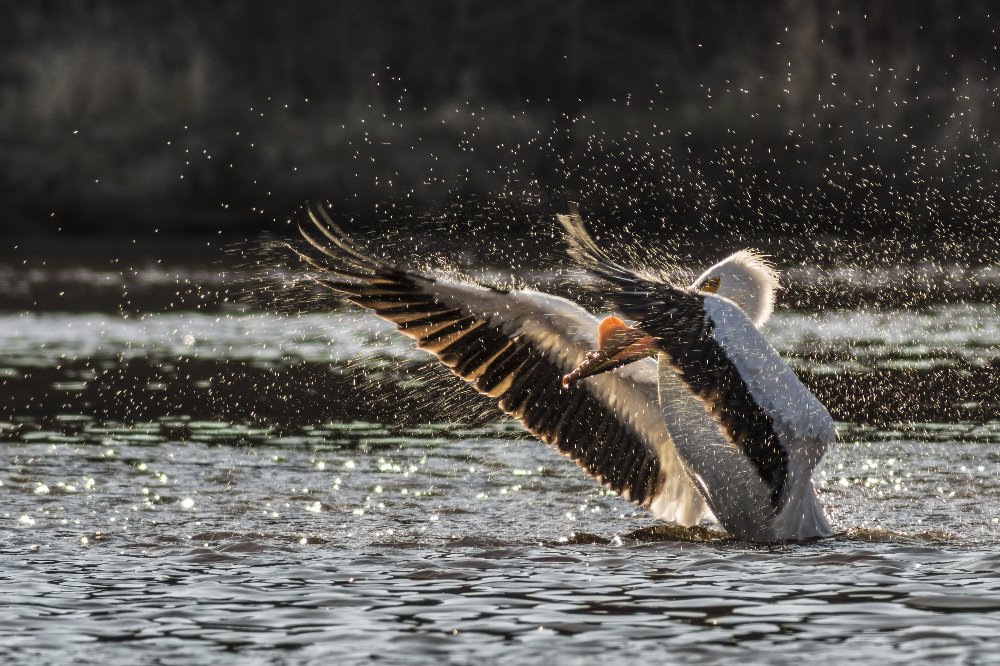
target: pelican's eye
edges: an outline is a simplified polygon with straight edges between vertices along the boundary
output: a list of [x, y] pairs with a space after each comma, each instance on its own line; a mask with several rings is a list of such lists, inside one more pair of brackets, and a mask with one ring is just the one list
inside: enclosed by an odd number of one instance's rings
[[701, 291], [709, 293], [717, 293], [721, 282], [721, 278], [717, 276], [709, 277], [701, 283], [698, 288]]

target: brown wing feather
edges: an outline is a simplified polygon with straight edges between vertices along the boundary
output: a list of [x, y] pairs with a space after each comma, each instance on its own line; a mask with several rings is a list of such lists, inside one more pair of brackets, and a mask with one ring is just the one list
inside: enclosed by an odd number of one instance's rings
[[[500, 409], [519, 420], [531, 434], [575, 461], [591, 475], [635, 503], [648, 507], [664, 485], [664, 478], [654, 444], [646, 441], [626, 419], [622, 419], [587, 380], [564, 390], [560, 379], [581, 359], [586, 350], [577, 344], [566, 362], [544, 349], [522, 326], [514, 326], [498, 312], [475, 312], [458, 298], [447, 298], [436, 279], [399, 268], [365, 254], [335, 225], [321, 206], [309, 210], [311, 226], [299, 226], [307, 247], [292, 249], [310, 266], [318, 271], [317, 281], [351, 301], [398, 325], [398, 331], [414, 339], [419, 347], [435, 354], [439, 360], [480, 392], [496, 399]], [[494, 289], [493, 296], [502, 300], [508, 296]]]

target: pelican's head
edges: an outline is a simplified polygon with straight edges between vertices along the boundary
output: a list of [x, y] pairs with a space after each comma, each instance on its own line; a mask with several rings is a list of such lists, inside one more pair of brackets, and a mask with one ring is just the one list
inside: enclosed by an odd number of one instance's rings
[[730, 300], [740, 307], [755, 326], [760, 327], [768, 320], [774, 309], [776, 291], [779, 287], [778, 273], [762, 256], [751, 250], [742, 250], [733, 254], [707, 270], [695, 280], [691, 287], [698, 290], [712, 293]]

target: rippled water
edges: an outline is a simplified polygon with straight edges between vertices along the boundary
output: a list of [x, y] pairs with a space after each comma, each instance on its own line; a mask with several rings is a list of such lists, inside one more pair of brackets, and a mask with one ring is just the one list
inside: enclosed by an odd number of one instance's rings
[[[841, 420], [841, 439], [818, 471], [819, 492], [839, 535], [813, 544], [767, 548], [731, 541], [715, 529], [673, 530], [598, 488], [572, 465], [503, 420], [490, 419], [486, 404], [461, 391], [448, 403], [420, 387], [457, 388], [384, 324], [353, 311], [291, 316], [217, 303], [206, 310], [187, 303], [145, 314], [103, 305], [25, 308], [20, 294], [0, 314], [0, 564], [0, 655], [24, 663], [347, 663], [367, 661], [520, 663], [628, 658], [645, 663], [788, 663], [881, 662], [989, 663], [1000, 651], [1000, 401], [997, 397], [998, 307], [986, 302], [928, 303], [918, 308], [782, 309], [767, 333]], [[165, 304], [178, 281], [164, 278], [157, 287]]]

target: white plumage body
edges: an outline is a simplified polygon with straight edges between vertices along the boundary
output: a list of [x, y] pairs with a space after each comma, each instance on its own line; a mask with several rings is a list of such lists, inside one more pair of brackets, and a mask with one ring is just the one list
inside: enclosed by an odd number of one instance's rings
[[664, 421], [676, 448], [719, 521], [735, 536], [757, 542], [797, 541], [829, 536], [832, 532], [812, 485], [812, 471], [836, 436], [835, 424], [827, 411], [767, 342], [741, 309], [727, 299], [707, 294], [704, 300], [705, 316], [711, 320], [714, 339], [738, 371], [749, 392], [771, 420], [779, 442], [788, 455], [781, 507], [775, 510], [770, 497], [771, 489], [762, 481], [758, 472], [731, 440], [706, 408], [705, 402], [691, 391], [662, 352], [659, 358], [659, 398]]

